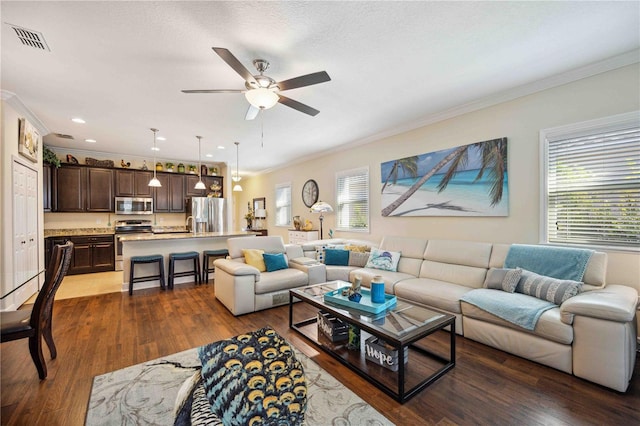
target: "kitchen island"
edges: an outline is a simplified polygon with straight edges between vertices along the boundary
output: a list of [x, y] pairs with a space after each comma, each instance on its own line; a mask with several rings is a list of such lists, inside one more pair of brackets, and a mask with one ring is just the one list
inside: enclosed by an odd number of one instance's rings
[[[249, 231], [232, 231], [227, 232], [182, 233], [136, 234], [129, 236], [125, 235], [121, 237], [123, 258], [123, 280], [122, 291], [129, 291], [130, 262], [131, 256], [147, 256], [157, 254], [164, 256], [165, 272], [165, 282], [168, 282], [169, 253], [196, 251], [200, 253], [200, 263], [202, 263], [202, 252], [206, 250], [227, 249], [227, 239], [234, 237], [255, 237], [256, 233]], [[137, 264], [135, 270], [136, 276], [151, 275], [157, 275], [157, 265]], [[145, 288], [160, 287], [159, 280], [135, 283], [134, 291]], [[188, 270], [192, 266], [192, 262], [177, 262], [175, 270], [177, 272]], [[175, 279], [174, 284], [193, 282], [193, 277], [180, 277]]]

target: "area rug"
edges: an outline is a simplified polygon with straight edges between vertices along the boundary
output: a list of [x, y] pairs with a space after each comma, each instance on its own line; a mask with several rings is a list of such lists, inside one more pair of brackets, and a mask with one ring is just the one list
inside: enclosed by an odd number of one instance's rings
[[[172, 425], [174, 420], [174, 407], [178, 391], [186, 379], [193, 375], [200, 365], [196, 348], [94, 377], [85, 425]], [[296, 349], [295, 354], [303, 365], [308, 387], [307, 399], [308, 403], [304, 426], [316, 425], [365, 425], [370, 426], [394, 424], [348, 389], [326, 371]]]

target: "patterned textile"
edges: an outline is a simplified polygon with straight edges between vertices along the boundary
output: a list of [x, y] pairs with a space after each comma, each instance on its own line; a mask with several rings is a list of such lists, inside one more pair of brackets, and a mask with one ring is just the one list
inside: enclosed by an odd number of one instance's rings
[[371, 252], [365, 267], [389, 271], [397, 271], [397, 266], [401, 256], [401, 252], [395, 252], [376, 249], [372, 247]]
[[295, 425], [303, 422], [307, 406], [307, 386], [302, 365], [296, 358], [291, 345], [270, 327], [266, 327], [257, 331], [206, 345], [197, 349], [202, 366], [202, 375], [207, 396], [213, 412], [227, 425], [278, 425], [282, 424]]
[[488, 272], [483, 286], [484, 288], [501, 290], [512, 293], [514, 292], [522, 274], [522, 270], [518, 268], [514, 269], [500, 268], [491, 268]]
[[516, 288], [516, 292], [522, 293], [528, 295], [560, 305], [569, 298], [578, 294], [584, 283], [570, 280], [561, 280], [537, 274], [533, 272], [522, 269], [522, 275]]
[[348, 266], [363, 267], [365, 266], [367, 262], [369, 257], [369, 253], [365, 252], [363, 252], [349, 251], [349, 253]]

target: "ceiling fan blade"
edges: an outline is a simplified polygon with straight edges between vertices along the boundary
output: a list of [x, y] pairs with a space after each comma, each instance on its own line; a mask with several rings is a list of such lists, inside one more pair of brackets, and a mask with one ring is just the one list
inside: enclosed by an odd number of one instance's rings
[[320, 71], [322, 72], [318, 72], [294, 78], [276, 83], [281, 91], [293, 89], [308, 86], [325, 82], [332, 80], [325, 71]]
[[180, 90], [184, 93], [242, 93], [245, 91], [243, 90], [239, 90], [231, 89], [227, 90], [223, 89], [219, 90], [216, 89], [212, 90], [203, 90], [198, 89], [194, 90]]
[[313, 116], [317, 115], [320, 111], [313, 108], [309, 106], [289, 98], [279, 95], [278, 94], [279, 98], [278, 102], [289, 107], [309, 115]]
[[251, 105], [249, 105], [249, 109], [248, 107], [245, 117], [245, 120], [251, 120], [255, 119], [260, 111], [260, 109]]
[[257, 82], [249, 70], [245, 67], [241, 63], [229, 50], [225, 48], [213, 47], [212, 49], [232, 68], [242, 77], [248, 82], [251, 83], [258, 84]]

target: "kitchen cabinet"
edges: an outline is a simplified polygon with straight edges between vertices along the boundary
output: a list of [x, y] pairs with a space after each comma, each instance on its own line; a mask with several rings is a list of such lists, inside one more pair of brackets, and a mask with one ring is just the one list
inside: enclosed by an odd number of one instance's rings
[[[196, 183], [198, 182], [199, 178], [197, 175], [185, 175], [185, 193], [187, 197], [199, 197], [208, 196], [209, 193], [215, 193], [217, 197], [223, 197], [223, 178], [220, 176], [203, 176], [202, 179], [207, 189], [202, 190], [198, 190], [194, 189]], [[214, 188], [220, 188], [218, 189], [211, 189], [212, 185], [214, 185]]]
[[43, 166], [43, 210], [46, 212], [52, 212], [52, 169], [50, 164], [45, 163]]
[[62, 212], [112, 212], [114, 208], [114, 181], [112, 169], [90, 167], [75, 165], [63, 165], [54, 172], [55, 203], [55, 211]]
[[115, 270], [115, 247], [113, 235], [99, 235], [97, 236], [72, 236], [65, 238], [74, 242], [73, 254], [70, 267], [68, 273], [68, 275], [98, 272], [111, 271]]
[[163, 173], [157, 173], [157, 178], [161, 183], [161, 187], [154, 188], [154, 212], [160, 213], [177, 212], [186, 212], [185, 197], [185, 176], [181, 174]]
[[110, 169], [94, 168], [91, 167], [86, 169], [86, 212], [114, 212], [114, 171]]
[[289, 244], [303, 244], [309, 241], [314, 241], [319, 239], [318, 232], [317, 230], [306, 231], [302, 230], [298, 231], [299, 230], [288, 230], [288, 236]]
[[147, 186], [149, 182], [153, 176], [152, 172], [133, 170], [115, 170], [115, 196], [122, 197], [152, 197], [152, 187]]

